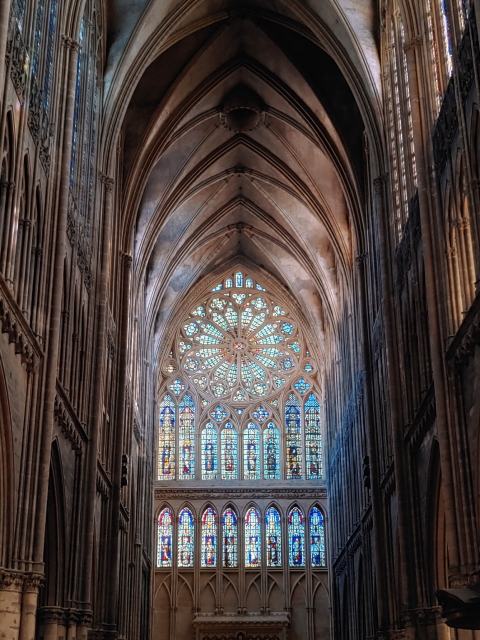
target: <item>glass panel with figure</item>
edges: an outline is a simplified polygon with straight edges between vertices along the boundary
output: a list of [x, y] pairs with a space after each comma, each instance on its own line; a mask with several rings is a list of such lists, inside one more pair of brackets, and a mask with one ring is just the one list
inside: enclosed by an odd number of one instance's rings
[[306, 457], [306, 465], [307, 479], [318, 479], [322, 477], [322, 449], [320, 419], [320, 406], [314, 394], [310, 394], [305, 403], [305, 435]]
[[305, 536], [304, 517], [300, 510], [295, 506], [290, 512], [288, 518], [289, 555], [289, 563], [290, 567], [301, 567], [305, 566]]
[[274, 508], [272, 507], [268, 509], [266, 516], [266, 529], [265, 533], [266, 539], [267, 567], [281, 567], [282, 563], [281, 558], [281, 524], [279, 512]]
[[269, 480], [280, 479], [280, 444], [279, 431], [271, 421], [263, 433], [263, 444], [264, 466], [264, 478]]
[[202, 552], [201, 567], [216, 567], [217, 534], [217, 520], [215, 511], [212, 508], [208, 508], [204, 513], [202, 519]]
[[226, 568], [233, 568], [237, 567], [237, 546], [238, 542], [237, 523], [237, 518], [235, 513], [230, 507], [224, 511], [223, 518], [223, 566]]
[[205, 427], [202, 433], [202, 479], [217, 479], [217, 431], [214, 425], [210, 421]]
[[232, 424], [229, 421], [222, 430], [221, 437], [222, 478], [228, 480], [237, 478], [237, 433]]
[[259, 511], [253, 507], [247, 511], [245, 522], [245, 566], [248, 568], [260, 567], [261, 557], [261, 541], [260, 518]]
[[249, 422], [244, 434], [244, 478], [249, 480], [258, 479], [260, 478], [260, 435], [259, 428], [254, 423]]
[[195, 436], [195, 403], [189, 395], [186, 395], [180, 404], [179, 409], [179, 451], [180, 455], [179, 464], [179, 479], [182, 480], [194, 479], [195, 475], [195, 452], [194, 448]]
[[301, 430], [300, 407], [300, 403], [296, 396], [291, 393], [285, 406], [286, 445], [287, 471], [287, 479], [301, 479], [302, 475], [302, 447]]
[[184, 508], [181, 512], [179, 517], [178, 534], [178, 566], [184, 568], [193, 567], [194, 561], [194, 523], [192, 513], [188, 508]]
[[164, 399], [160, 404], [159, 421], [159, 446], [158, 477], [159, 480], [167, 480], [174, 479], [175, 471], [175, 405], [170, 395], [166, 395]]
[[168, 507], [162, 510], [158, 519], [158, 541], [157, 566], [163, 568], [172, 566], [172, 546], [173, 524], [173, 516], [171, 511]]
[[313, 507], [310, 512], [309, 524], [310, 532], [310, 545], [311, 563], [312, 567], [326, 567], [325, 535], [323, 516], [318, 507]]

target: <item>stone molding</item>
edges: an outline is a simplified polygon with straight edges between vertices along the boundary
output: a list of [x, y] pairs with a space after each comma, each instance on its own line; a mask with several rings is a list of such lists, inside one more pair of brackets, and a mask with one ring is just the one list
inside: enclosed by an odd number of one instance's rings
[[44, 578], [43, 574], [35, 573], [27, 573], [4, 568], [0, 568], [0, 591], [25, 592], [23, 593], [30, 592], [37, 593], [44, 582]]
[[446, 354], [446, 359], [452, 367], [458, 371], [464, 366], [466, 366], [474, 355], [475, 349], [480, 343], [480, 291], [473, 302], [449, 347]]
[[239, 489], [225, 488], [206, 488], [200, 487], [165, 489], [156, 487], [155, 492], [155, 499], [161, 501], [161, 500], [186, 499], [243, 499], [250, 500], [273, 499], [287, 499], [291, 500], [300, 499], [309, 499], [314, 500], [327, 498], [327, 490], [325, 487], [313, 488], [260, 488], [249, 488], [247, 487]]
[[54, 407], [54, 416], [57, 424], [65, 437], [71, 444], [72, 450], [79, 452], [82, 448], [82, 442], [86, 442], [88, 438], [84, 430], [60, 383], [57, 380]]

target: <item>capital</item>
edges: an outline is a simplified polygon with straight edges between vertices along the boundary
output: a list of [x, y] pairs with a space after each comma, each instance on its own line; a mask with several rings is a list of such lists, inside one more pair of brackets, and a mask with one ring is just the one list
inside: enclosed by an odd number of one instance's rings
[[61, 39], [61, 43], [63, 47], [72, 51], [79, 51], [81, 47], [80, 43], [76, 41], [68, 36], [64, 35], [62, 35]]
[[100, 172], [99, 174], [99, 178], [100, 182], [104, 185], [106, 191], [108, 192], [112, 192], [114, 184], [114, 179]]
[[418, 35], [414, 37], [407, 43], [405, 43], [403, 48], [405, 52], [406, 52], [411, 49], [415, 49], [421, 45], [423, 40], [421, 35]]
[[133, 260], [132, 256], [126, 253], [121, 252], [123, 253], [121, 255], [125, 270], [130, 270]]

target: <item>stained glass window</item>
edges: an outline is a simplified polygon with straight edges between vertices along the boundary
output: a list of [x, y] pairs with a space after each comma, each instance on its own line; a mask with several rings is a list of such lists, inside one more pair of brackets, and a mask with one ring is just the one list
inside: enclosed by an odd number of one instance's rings
[[280, 479], [280, 444], [279, 431], [271, 421], [263, 433], [264, 468], [264, 478], [269, 480]]
[[237, 520], [235, 512], [230, 508], [225, 510], [223, 517], [223, 547], [222, 551], [223, 555], [223, 566], [226, 568], [233, 568], [237, 567], [237, 549], [238, 543]]
[[322, 477], [322, 445], [321, 436], [320, 413], [320, 406], [314, 394], [310, 394], [305, 403], [305, 436], [306, 458], [306, 469], [307, 479], [317, 479]]
[[158, 519], [158, 541], [157, 564], [158, 567], [172, 567], [173, 524], [173, 516], [171, 511], [168, 507], [162, 510]]
[[202, 479], [217, 479], [217, 431], [214, 425], [209, 421], [202, 432]]
[[441, 96], [440, 77], [439, 59], [438, 52], [437, 43], [435, 35], [434, 20], [432, 0], [426, 0], [427, 18], [427, 25], [430, 44], [429, 48], [430, 52], [435, 83], [437, 108], [439, 109], [441, 104], [442, 94]]
[[35, 27], [34, 42], [33, 50], [32, 69], [33, 76], [37, 76], [38, 72], [39, 59], [40, 55], [40, 49], [42, 38], [44, 11], [45, 0], [39, 0], [37, 7]]
[[193, 567], [194, 561], [194, 522], [192, 514], [188, 508], [184, 508], [179, 515], [178, 536], [178, 567]]
[[326, 567], [325, 539], [325, 533], [324, 529], [323, 516], [321, 512], [317, 507], [313, 507], [310, 512], [309, 524], [310, 530], [310, 550], [312, 567]]
[[261, 560], [261, 537], [260, 516], [258, 510], [252, 507], [247, 511], [245, 522], [245, 566], [249, 568], [252, 567], [259, 567]]
[[215, 512], [211, 507], [205, 510], [202, 519], [202, 552], [201, 567], [216, 567], [217, 543], [217, 517]]
[[[79, 106], [83, 56], [81, 47], [78, 54], [77, 67], [77, 72], [75, 94], [74, 119], [73, 124], [72, 150], [71, 155], [70, 186], [72, 189], [77, 149], [78, 126]], [[84, 18], [82, 18], [79, 34], [79, 43], [82, 47], [83, 42], [84, 26]]]
[[281, 567], [282, 563], [281, 552], [281, 524], [279, 512], [271, 506], [266, 513], [266, 530], [265, 532], [266, 542], [267, 567]]
[[446, 71], [448, 76], [451, 76], [453, 72], [452, 60], [451, 37], [448, 19], [446, 4], [446, 0], [440, 0], [442, 31], [443, 39], [444, 43]]
[[301, 567], [305, 566], [305, 535], [304, 518], [302, 513], [298, 508], [294, 507], [290, 512], [288, 518], [289, 555], [289, 565], [292, 567]]
[[175, 473], [175, 405], [170, 395], [166, 395], [164, 399], [160, 404], [159, 423], [159, 447], [158, 480], [167, 480], [174, 479]]
[[179, 452], [180, 456], [179, 463], [179, 479], [182, 480], [194, 479], [195, 475], [195, 403], [189, 395], [185, 395], [179, 406]]
[[54, 50], [57, 12], [57, 0], [51, 0], [46, 48], [45, 71], [43, 87], [43, 95], [46, 107], [48, 109], [49, 103], [53, 66]]
[[228, 480], [237, 478], [237, 470], [238, 466], [237, 461], [237, 433], [232, 424], [229, 421], [225, 426], [221, 433], [221, 469], [222, 479]]
[[260, 435], [259, 428], [254, 423], [249, 422], [244, 434], [244, 479], [252, 480], [260, 478]]
[[297, 479], [302, 477], [302, 450], [301, 429], [300, 406], [299, 400], [294, 394], [290, 394], [285, 407], [286, 439], [286, 453], [287, 479]]

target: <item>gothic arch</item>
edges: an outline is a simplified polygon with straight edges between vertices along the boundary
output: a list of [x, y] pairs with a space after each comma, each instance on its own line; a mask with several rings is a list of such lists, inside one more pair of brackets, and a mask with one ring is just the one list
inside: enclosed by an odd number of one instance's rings
[[0, 564], [5, 567], [9, 567], [11, 562], [13, 535], [13, 505], [15, 485], [14, 476], [13, 447], [8, 396], [4, 375], [3, 363], [0, 358], [0, 501], [4, 506], [0, 511]]

